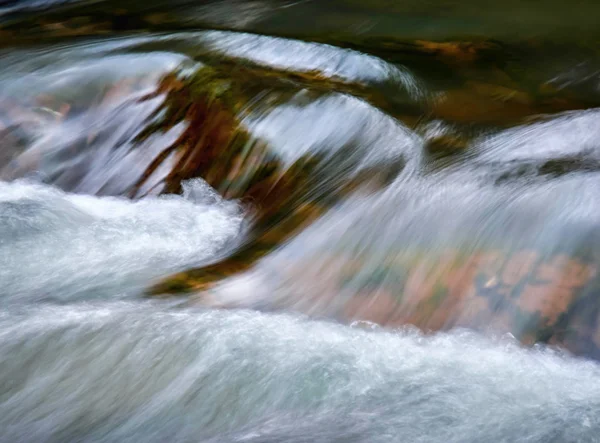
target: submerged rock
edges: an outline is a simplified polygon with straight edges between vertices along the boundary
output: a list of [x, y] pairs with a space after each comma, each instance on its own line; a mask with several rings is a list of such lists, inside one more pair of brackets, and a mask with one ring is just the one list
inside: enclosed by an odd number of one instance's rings
[[[198, 174], [227, 198], [239, 199], [248, 207], [250, 225], [248, 237], [235, 253], [198, 268], [177, 274], [153, 287], [150, 292], [155, 295], [195, 293], [194, 300], [212, 306], [291, 310], [335, 318], [344, 322], [367, 321], [390, 327], [413, 325], [428, 331], [462, 327], [512, 334], [527, 344], [541, 342], [559, 344], [579, 353], [595, 356], [594, 332], [597, 324], [596, 315], [581, 317], [581, 306], [596, 303], [590, 298], [598, 289], [596, 259], [555, 252], [549, 255], [533, 249], [464, 251], [451, 250], [444, 254], [419, 253], [413, 256], [405, 251], [399, 260], [386, 261], [375, 268], [353, 256], [320, 258], [314, 263], [274, 258], [281, 263], [269, 271], [284, 287], [293, 287], [292, 280], [311, 281], [305, 290], [269, 286], [261, 273], [265, 271], [260, 261], [326, 212], [350, 191], [360, 189], [360, 183], [380, 173], [374, 189], [381, 188], [402, 169], [407, 157], [399, 156], [397, 163], [363, 163], [361, 138], [337, 139], [328, 146], [328, 133], [319, 125], [311, 127], [318, 135], [315, 139], [309, 131], [301, 134], [277, 122], [287, 122], [284, 109], [292, 103], [295, 110], [293, 127], [303, 128], [301, 119], [309, 115], [310, 106], [329, 96], [302, 79], [304, 91], [298, 96], [298, 83], [287, 76], [271, 79], [266, 94], [260, 69], [240, 67], [231, 71], [228, 67], [225, 73], [214, 67], [201, 69], [187, 78], [167, 77], [159, 90], [167, 92], [167, 109], [160, 124], [173, 125], [182, 120], [190, 123], [187, 130], [173, 146], [180, 159], [168, 181], [167, 190], [176, 191], [180, 180]], [[431, 155], [437, 155], [436, 143], [452, 154], [464, 152], [469, 147], [463, 131], [438, 121], [438, 127], [447, 130], [435, 132], [435, 121], [423, 130]], [[261, 133], [260, 119], [267, 119], [266, 127], [284, 131], [285, 143], [294, 147], [292, 157], [286, 157], [269, 131]], [[262, 90], [260, 103], [252, 100]], [[341, 170], [338, 164], [350, 161]], [[302, 148], [303, 141], [311, 148]]]
[[[495, 334], [510, 333], [525, 344], [549, 343], [567, 348], [575, 353], [600, 358], [599, 326], [600, 312], [597, 299], [600, 289], [599, 269], [596, 262], [559, 253], [546, 256], [527, 249], [509, 254], [498, 249], [466, 255], [454, 250], [438, 256], [409, 255], [369, 271], [371, 266], [352, 257], [325, 257], [317, 264], [282, 263], [267, 276], [258, 271], [222, 283], [213, 290], [194, 296], [194, 302], [222, 308], [249, 308], [287, 310], [334, 318], [345, 323], [367, 321], [390, 329], [412, 325], [426, 331], [448, 330], [459, 326]], [[282, 287], [294, 287], [299, 278], [303, 283], [298, 293]], [[280, 283], [273, 287], [273, 278]]]
[[[194, 291], [209, 287], [224, 277], [249, 268], [259, 259], [296, 233], [300, 227], [308, 225], [346, 194], [366, 183], [379, 187], [395, 177], [407, 161], [402, 150], [419, 139], [410, 135], [395, 122], [362, 102], [345, 96], [325, 93], [319, 89], [320, 79], [316, 79], [317, 88], [313, 89], [308, 85], [302, 89], [286, 75], [265, 79], [263, 70], [256, 71], [242, 67], [224, 72], [212, 67], [204, 67], [184, 80], [166, 77], [158, 91], [168, 90], [165, 115], [149, 131], [172, 126], [182, 120], [188, 122], [187, 129], [171, 147], [180, 159], [167, 179], [167, 191], [176, 192], [182, 180], [196, 176], [202, 177], [224, 197], [241, 200], [249, 210], [250, 229], [244, 245], [232, 256], [205, 267], [184, 272], [153, 288], [152, 292], [158, 294]], [[402, 138], [391, 153], [376, 154], [363, 145], [363, 137], [381, 137], [380, 133], [365, 133], [355, 126], [349, 135], [332, 138], [336, 128], [327, 127], [313, 118], [323, 118], [327, 111], [327, 100], [333, 100], [336, 105], [349, 100], [358, 124], [367, 126], [375, 121], [388, 131], [397, 131]], [[265, 118], [273, 123], [299, 125], [298, 119], [308, 119], [306, 123], [316, 125], [314, 134], [306, 133], [304, 138], [292, 138], [298, 145], [296, 149], [277, 145], [276, 133], [272, 141], [257, 138]], [[288, 106], [291, 114], [287, 116], [280, 106]], [[311, 105], [320, 111], [315, 114], [309, 112]]]

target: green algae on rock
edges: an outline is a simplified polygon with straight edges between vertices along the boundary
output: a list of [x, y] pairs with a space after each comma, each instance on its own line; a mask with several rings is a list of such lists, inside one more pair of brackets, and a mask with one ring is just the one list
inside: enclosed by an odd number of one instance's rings
[[[366, 182], [391, 180], [402, 167], [404, 159], [361, 167], [362, 157], [354, 155], [356, 147], [353, 143], [335, 148], [334, 152], [308, 150], [291, 161], [285, 160], [264, 141], [250, 135], [241, 122], [252, 110], [254, 97], [259, 95], [273, 107], [280, 103], [285, 103], [302, 89], [286, 75], [265, 79], [263, 70], [255, 71], [242, 67], [225, 71], [212, 67], [202, 67], [188, 76], [168, 75], [162, 80], [155, 94], [166, 94], [164, 111], [159, 111], [160, 116], [140, 136], [140, 140], [158, 130], [165, 131], [184, 120], [187, 128], [182, 134], [147, 171], [147, 177], [171, 151], [176, 152], [178, 160], [166, 180], [167, 192], [177, 192], [182, 180], [200, 176], [226, 198], [240, 200], [250, 212], [248, 216], [251, 224], [244, 245], [231, 257], [199, 269], [187, 271], [155, 287], [152, 292], [159, 294], [201, 289], [228, 275], [249, 268], [256, 261], [317, 217], [346, 193]], [[325, 92], [308, 90], [308, 95], [318, 99]], [[264, 93], [271, 94], [275, 101], [264, 99]], [[326, 179], [332, 174], [339, 174], [336, 180]], [[132, 195], [144, 184], [141, 180]]]

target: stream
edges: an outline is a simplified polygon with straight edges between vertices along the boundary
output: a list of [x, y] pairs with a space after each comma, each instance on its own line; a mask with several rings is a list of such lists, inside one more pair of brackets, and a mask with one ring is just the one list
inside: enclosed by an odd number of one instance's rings
[[0, 442], [517, 442], [600, 442], [600, 44], [600, 2], [506, 1], [484, 7], [476, 1], [226, 0], [25, 0], [0, 3]]

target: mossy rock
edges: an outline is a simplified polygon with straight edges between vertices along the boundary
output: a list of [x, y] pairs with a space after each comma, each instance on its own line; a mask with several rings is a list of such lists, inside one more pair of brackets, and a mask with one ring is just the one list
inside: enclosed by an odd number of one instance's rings
[[[365, 182], [383, 184], [392, 179], [403, 166], [402, 159], [362, 169], [359, 173], [335, 170], [341, 158], [348, 162], [355, 145], [341, 146], [335, 153], [307, 152], [288, 165], [265, 142], [250, 135], [240, 122], [240, 116], [247, 112], [255, 96], [265, 91], [265, 84], [283, 103], [299, 90], [296, 81], [290, 81], [290, 75], [264, 77], [264, 71], [240, 67], [232, 70], [228, 64], [226, 70], [221, 67], [204, 67], [189, 76], [170, 75], [164, 78], [156, 93], [147, 98], [166, 93], [165, 108], [159, 111], [160, 118], [149, 126], [140, 139], [158, 131], [165, 131], [183, 121], [188, 127], [175, 143], [161, 155], [149, 169], [132, 194], [136, 195], [146, 179], [172, 151], [177, 153], [177, 164], [166, 179], [166, 192], [177, 192], [183, 180], [201, 176], [225, 198], [238, 200], [247, 208], [251, 225], [245, 242], [232, 256], [198, 269], [190, 270], [167, 279], [153, 288], [151, 293], [161, 295], [201, 290], [210, 287], [223, 278], [247, 269], [279, 245], [320, 216], [332, 205]], [[350, 166], [358, 166], [358, 160], [350, 160]], [[325, 93], [317, 88], [313, 93], [317, 95]], [[312, 79], [318, 84], [322, 79]], [[332, 180], [332, 174], [339, 174]]]

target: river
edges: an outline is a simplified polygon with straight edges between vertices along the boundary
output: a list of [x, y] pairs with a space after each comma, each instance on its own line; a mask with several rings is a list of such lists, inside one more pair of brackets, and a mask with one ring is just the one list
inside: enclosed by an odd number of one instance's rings
[[600, 35], [596, 29], [600, 6], [595, 2], [507, 1], [482, 8], [480, 2], [447, 0], [395, 2], [246, 0], [226, 1], [0, 0], [0, 442], [6, 442], [570, 442], [600, 442]]

